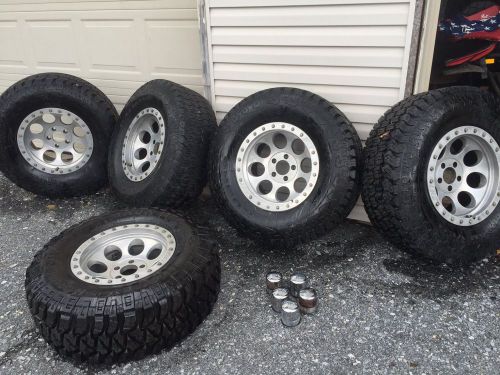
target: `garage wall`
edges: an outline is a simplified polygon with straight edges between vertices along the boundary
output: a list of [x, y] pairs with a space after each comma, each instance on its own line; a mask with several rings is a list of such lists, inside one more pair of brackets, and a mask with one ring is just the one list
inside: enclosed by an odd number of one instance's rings
[[0, 0], [0, 92], [18, 80], [30, 74], [51, 71], [63, 72], [79, 76], [92, 82], [107, 94], [116, 106], [120, 110], [133, 92], [144, 82], [158, 78], [171, 80], [187, 86], [203, 94], [204, 87], [198, 17], [196, 0], [125, 0], [117, 1], [95, 0], [80, 1], [76, 0]]
[[[241, 99], [259, 90], [279, 86], [293, 86], [317, 93], [338, 106], [354, 124], [362, 140], [366, 139], [373, 125], [385, 111], [404, 96], [415, 6], [415, 0], [205, 0], [205, 12], [207, 32], [209, 68], [212, 92], [212, 99], [219, 121]], [[363, 220], [367, 219], [360, 202], [351, 217]]]

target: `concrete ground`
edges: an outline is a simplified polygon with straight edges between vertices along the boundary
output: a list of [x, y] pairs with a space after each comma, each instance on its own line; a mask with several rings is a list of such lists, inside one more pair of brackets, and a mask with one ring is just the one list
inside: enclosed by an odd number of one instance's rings
[[[139, 373], [162, 374], [237, 374], [295, 373], [328, 374], [334, 373], [497, 374], [500, 367], [500, 259], [488, 258], [467, 268], [454, 269], [444, 266], [434, 266], [404, 254], [387, 243], [370, 226], [347, 222], [322, 239], [288, 252], [263, 250], [250, 241], [238, 236], [220, 216], [215, 214], [212, 201], [200, 202], [189, 212], [201, 222], [212, 226], [217, 237], [223, 266], [222, 289], [214, 311], [196, 332], [170, 351], [135, 362], [117, 365], [109, 368], [89, 368], [83, 365], [76, 366], [55, 354], [34, 330], [24, 298], [24, 273], [34, 254], [51, 238], [64, 229], [85, 219], [123, 206], [106, 192], [80, 199], [50, 200], [27, 193], [0, 176], [0, 359], [0, 374], [82, 374], [93, 373], [130, 374]], [[321, 307], [317, 315], [305, 317], [299, 327], [284, 328], [270, 306], [264, 286], [264, 276], [268, 269], [276, 269], [289, 276], [292, 271], [302, 271], [310, 278], [320, 294]]]

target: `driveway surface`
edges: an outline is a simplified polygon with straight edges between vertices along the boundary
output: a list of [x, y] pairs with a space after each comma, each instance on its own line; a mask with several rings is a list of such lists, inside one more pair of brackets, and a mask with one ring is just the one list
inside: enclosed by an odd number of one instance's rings
[[[432, 265], [401, 252], [387, 243], [369, 226], [348, 221], [323, 239], [290, 251], [264, 250], [240, 236], [216, 213], [212, 201], [201, 199], [188, 213], [197, 220], [212, 227], [217, 240], [223, 265], [222, 289], [214, 311], [196, 332], [170, 351], [135, 362], [106, 367], [91, 368], [66, 361], [54, 353], [34, 330], [24, 297], [24, 273], [33, 256], [49, 239], [68, 227], [94, 215], [125, 207], [104, 191], [92, 197], [63, 200], [50, 200], [32, 195], [16, 187], [0, 175], [0, 374], [87, 374], [91, 373], [132, 374], [308, 374], [381, 373], [443, 374], [497, 374], [500, 367], [500, 259], [491, 257], [466, 268], [453, 269], [446, 266]], [[294, 271], [301, 271], [307, 275], [320, 294], [320, 309], [315, 316], [306, 316], [297, 328], [284, 328], [270, 307], [264, 284], [265, 272], [274, 268], [288, 276]]]

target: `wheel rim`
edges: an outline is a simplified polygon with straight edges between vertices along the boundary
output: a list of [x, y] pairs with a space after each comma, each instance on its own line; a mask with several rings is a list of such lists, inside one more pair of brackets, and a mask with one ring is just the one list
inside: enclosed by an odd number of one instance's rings
[[71, 269], [74, 275], [81, 280], [88, 283], [105, 285], [124, 284], [139, 280], [153, 274], [162, 268], [172, 256], [176, 248], [176, 240], [170, 231], [164, 228], [148, 224], [132, 224], [112, 228], [102, 232], [84, 242], [74, 253], [71, 260]]
[[91, 157], [93, 148], [93, 138], [90, 130], [86, 123], [78, 116], [72, 112], [61, 108], [42, 108], [31, 113], [24, 119], [19, 127], [17, 136], [18, 147], [25, 160], [33, 167], [43, 172], [58, 174], [65, 174], [73, 172], [83, 167]]
[[122, 162], [125, 174], [130, 181], [139, 182], [145, 179], [154, 171], [160, 160], [161, 155], [163, 151], [165, 138], [164, 120], [160, 112], [154, 108], [146, 108], [135, 116], [126, 133], [123, 146], [122, 158]]
[[482, 129], [472, 126], [464, 126], [455, 129], [444, 135], [435, 146], [427, 167], [427, 187], [435, 208], [447, 221], [460, 226], [469, 226], [477, 224], [483, 221], [491, 215], [500, 201], [500, 149], [498, 144], [490, 134]]
[[282, 122], [275, 122], [262, 125], [252, 131], [240, 145], [235, 167], [238, 184], [245, 197], [254, 205], [268, 211], [286, 211], [298, 206], [306, 200], [315, 186], [319, 175], [319, 159], [317, 149], [310, 137], [300, 128], [291, 124]]

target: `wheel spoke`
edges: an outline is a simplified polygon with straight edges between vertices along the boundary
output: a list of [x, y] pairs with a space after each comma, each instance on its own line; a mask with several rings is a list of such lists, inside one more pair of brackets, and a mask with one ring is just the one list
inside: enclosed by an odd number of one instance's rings
[[459, 202], [458, 195], [457, 193], [453, 193], [455, 194], [450, 194], [449, 196], [453, 202], [453, 208], [452, 213], [457, 216], [463, 216], [467, 214], [470, 210], [469, 208], [465, 207]]
[[483, 199], [487, 190], [487, 185], [481, 187], [475, 188], [471, 187], [466, 183], [464, 183], [458, 190], [459, 192], [463, 192], [469, 194], [474, 198], [474, 201], [476, 205]]

